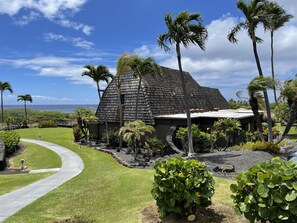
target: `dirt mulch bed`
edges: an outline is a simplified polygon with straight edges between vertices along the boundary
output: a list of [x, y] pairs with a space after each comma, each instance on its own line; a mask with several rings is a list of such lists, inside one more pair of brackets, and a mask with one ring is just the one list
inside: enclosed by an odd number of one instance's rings
[[[212, 205], [207, 208], [202, 208], [200, 212], [197, 216], [195, 220], [191, 222], [198, 223], [246, 223], [250, 222], [248, 221], [242, 216], [237, 215], [232, 207], [228, 207], [230, 206], [214, 203]], [[183, 220], [175, 216], [167, 216], [163, 218], [160, 218], [157, 210], [157, 206], [156, 205], [153, 205], [146, 207], [141, 211], [140, 216], [140, 221], [143, 223], [188, 223], [190, 222], [185, 219]]]

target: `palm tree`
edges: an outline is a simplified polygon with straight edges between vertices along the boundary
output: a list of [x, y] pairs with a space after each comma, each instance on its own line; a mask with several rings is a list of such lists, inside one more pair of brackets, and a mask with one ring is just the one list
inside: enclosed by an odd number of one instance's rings
[[[286, 14], [286, 11], [280, 6], [275, 2], [270, 2], [266, 1], [264, 4], [265, 10], [264, 9], [263, 20], [265, 30], [269, 30], [270, 32], [270, 37], [271, 45], [270, 43], [271, 53], [271, 66], [272, 78], [276, 77], [275, 76], [274, 69], [274, 32], [280, 28], [292, 18], [294, 17], [290, 14]], [[277, 103], [277, 101], [276, 90], [274, 86], [273, 91], [274, 91], [274, 95], [275, 103]]]
[[[264, 5], [265, 0], [253, 0], [249, 3], [247, 3], [243, 0], [238, 0], [237, 4], [237, 8], [241, 10], [245, 16], [246, 20], [236, 25], [229, 33], [227, 37], [231, 43], [237, 43], [238, 41], [236, 38], [236, 36], [241, 29], [246, 29], [248, 34], [252, 41], [253, 51], [258, 71], [259, 76], [262, 77], [264, 76], [262, 70], [260, 61], [257, 50], [257, 43], [261, 43], [262, 39], [256, 36], [256, 30], [258, 25], [261, 21], [262, 16], [265, 10]], [[267, 114], [268, 134], [268, 141], [271, 142], [273, 141], [272, 128], [271, 114], [268, 95], [266, 90], [263, 91], [265, 101], [265, 105]]]
[[120, 129], [119, 134], [121, 136], [123, 136], [124, 140], [132, 145], [132, 149], [134, 154], [134, 159], [136, 160], [138, 153], [139, 146], [142, 135], [143, 136], [147, 133], [151, 133], [155, 130], [153, 126], [149, 125], [146, 125], [143, 121], [139, 120], [136, 120], [132, 122], [128, 122]]
[[258, 91], [263, 91], [269, 89], [273, 89], [273, 87], [277, 85], [277, 84], [276, 80], [270, 77], [256, 77], [250, 82], [247, 88], [250, 96], [249, 103], [253, 112], [258, 133], [261, 140], [261, 141], [265, 141], [263, 134], [263, 129], [261, 121], [261, 117], [259, 111], [259, 104], [258, 100], [259, 96], [257, 94], [260, 92]]
[[281, 91], [281, 95], [282, 97], [287, 99], [287, 102], [290, 108], [289, 120], [288, 121], [285, 129], [283, 133], [281, 138], [276, 142], [276, 144], [280, 143], [285, 137], [290, 130], [293, 124], [296, 119], [297, 113], [297, 79], [295, 78], [296, 79], [286, 81], [284, 84], [284, 88]]
[[[99, 96], [99, 100], [101, 103], [100, 85], [100, 81], [105, 81], [108, 85], [109, 79], [109, 78], [113, 78], [113, 75], [111, 74], [106, 66], [102, 65], [97, 66], [96, 68], [92, 65], [85, 65], [84, 68], [88, 69], [82, 73], [82, 76], [87, 76], [93, 79], [97, 86], [98, 96]], [[108, 127], [108, 125], [106, 115], [104, 111], [105, 126], [107, 139], [107, 144], [109, 144]], [[98, 134], [99, 136], [99, 131]], [[99, 126], [99, 123], [98, 124]]]
[[161, 71], [160, 67], [156, 64], [154, 58], [150, 57], [146, 58], [142, 58], [137, 55], [130, 55], [128, 58], [128, 55], [126, 59], [130, 61], [125, 64], [129, 67], [126, 69], [131, 69], [133, 72], [134, 77], [139, 79], [138, 86], [137, 94], [136, 97], [135, 116], [135, 120], [137, 120], [138, 107], [139, 95], [143, 76], [150, 75], [154, 76], [158, 75], [161, 76]]
[[31, 103], [32, 103], [33, 99], [32, 101], [32, 98], [30, 94], [26, 94], [24, 95], [18, 95], [17, 100], [18, 101], [24, 101], [25, 116], [26, 121], [27, 119], [27, 110], [26, 103], [27, 101]]
[[180, 74], [181, 81], [183, 92], [185, 108], [186, 113], [187, 117], [188, 135], [188, 139], [189, 151], [188, 155], [190, 156], [194, 154], [193, 145], [190, 113], [189, 104], [188, 100], [184, 75], [181, 62], [181, 52], [180, 47], [181, 43], [186, 49], [191, 43], [197, 45], [203, 50], [205, 50], [205, 43], [208, 36], [207, 29], [203, 26], [202, 21], [202, 16], [198, 13], [190, 13], [186, 11], [182, 11], [173, 21], [172, 15], [170, 13], [165, 15], [164, 19], [167, 27], [167, 31], [158, 37], [157, 41], [159, 46], [165, 50], [165, 52], [170, 50], [166, 43], [175, 44], [175, 46], [177, 57]]
[[9, 82], [1, 82], [0, 80], [0, 84], [1, 98], [1, 122], [3, 126], [4, 117], [3, 106], [3, 94], [5, 90], [6, 92], [6, 90], [10, 92], [12, 95], [13, 91], [12, 88]]
[[[119, 127], [121, 128], [123, 125], [122, 103], [121, 96], [121, 75], [124, 75], [130, 68], [130, 63], [131, 61], [129, 56], [127, 53], [123, 53], [119, 58], [116, 65], [116, 77], [115, 75], [116, 81], [117, 91], [118, 95], [119, 109]], [[122, 147], [122, 136], [120, 135], [119, 143], [119, 147], [118, 151], [120, 151]]]

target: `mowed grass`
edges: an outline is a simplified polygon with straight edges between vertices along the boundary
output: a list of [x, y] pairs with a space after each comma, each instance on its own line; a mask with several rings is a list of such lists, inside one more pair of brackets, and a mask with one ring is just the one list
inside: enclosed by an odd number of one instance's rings
[[42, 179], [54, 174], [55, 173], [38, 173], [34, 174], [18, 174], [4, 175], [0, 175], [0, 195], [16, 190], [22, 187]]
[[[78, 217], [87, 221], [115, 223], [120, 222], [139, 222], [139, 213], [147, 205], [154, 203], [150, 193], [153, 181], [153, 170], [139, 169], [132, 169], [126, 168], [118, 164], [110, 155], [85, 147], [81, 148], [73, 143], [72, 129], [63, 128], [43, 129], [26, 129], [18, 130], [21, 137], [28, 138], [36, 138], [40, 136], [42, 140], [49, 141], [60, 145], [70, 149], [76, 153], [83, 159], [85, 167], [84, 171], [78, 176], [59, 187], [25, 208], [7, 220], [6, 222], [51, 222], [61, 219], [65, 219]], [[228, 192], [231, 181], [223, 179], [216, 179], [217, 183], [216, 190], [225, 190], [221, 193], [217, 192], [214, 197], [214, 201], [230, 204], [231, 199]]]
[[25, 146], [25, 150], [20, 154], [10, 159], [10, 163], [12, 167], [18, 168], [21, 165], [20, 162], [23, 158], [25, 160], [24, 164], [28, 169], [32, 170], [41, 169], [56, 168], [61, 167], [62, 162], [59, 156], [54, 152], [48, 149], [38, 145], [32, 143], [22, 142], [20, 143]]

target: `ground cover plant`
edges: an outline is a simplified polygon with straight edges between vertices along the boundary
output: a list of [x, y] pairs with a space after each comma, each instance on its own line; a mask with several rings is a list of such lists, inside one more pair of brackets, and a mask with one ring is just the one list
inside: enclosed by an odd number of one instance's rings
[[[147, 206], [154, 203], [153, 199], [150, 192], [152, 188], [153, 178], [153, 170], [143, 169], [134, 169], [126, 168], [118, 164], [110, 155], [85, 147], [81, 147], [73, 142], [73, 134], [71, 128], [63, 128], [45, 129], [33, 128], [17, 130], [21, 137], [28, 138], [36, 138], [55, 143], [68, 148], [75, 152], [83, 159], [85, 167], [84, 171], [78, 176], [26, 207], [10, 218], [5, 222], [51, 222], [66, 219], [73, 218], [77, 216], [86, 221], [105, 222], [139, 222], [139, 214], [142, 209]], [[213, 201], [228, 204], [232, 202], [230, 197], [226, 196], [230, 190], [225, 191], [233, 181], [217, 178], [215, 179], [217, 183], [215, 187], [219, 192], [213, 196]]]

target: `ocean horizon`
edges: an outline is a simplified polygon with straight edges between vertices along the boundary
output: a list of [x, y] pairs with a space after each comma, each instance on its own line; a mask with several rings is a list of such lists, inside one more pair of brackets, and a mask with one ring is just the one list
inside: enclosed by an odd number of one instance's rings
[[[78, 104], [61, 104], [39, 105], [35, 105], [27, 104], [27, 109], [30, 109], [40, 111], [55, 111], [59, 112], [68, 113], [74, 112], [74, 110], [81, 107], [84, 108], [92, 108], [94, 112], [95, 112], [98, 106], [99, 105], [89, 104], [82, 104], [84, 105]], [[4, 105], [4, 109], [23, 109], [24, 107], [23, 103], [18, 105]]]

